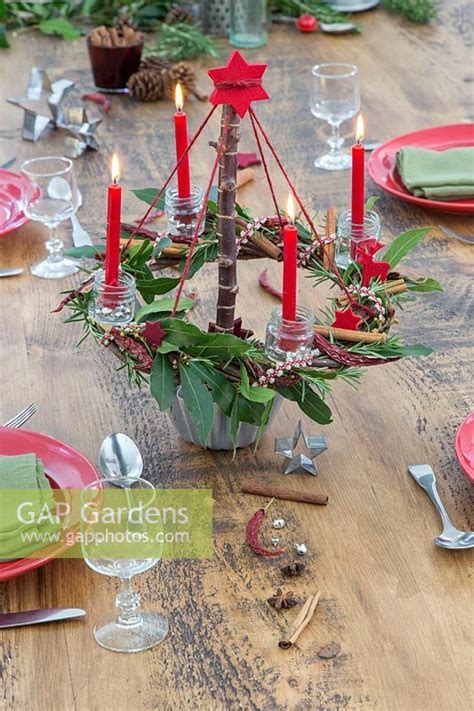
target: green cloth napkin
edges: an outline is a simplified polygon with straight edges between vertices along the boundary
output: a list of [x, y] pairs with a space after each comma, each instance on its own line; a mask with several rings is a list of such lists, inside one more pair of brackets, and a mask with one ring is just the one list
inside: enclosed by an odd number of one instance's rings
[[[13, 558], [26, 557], [34, 551], [45, 547], [45, 543], [40, 540], [34, 540], [33, 536], [44, 536], [45, 532], [53, 533], [58, 530], [58, 525], [47, 520], [37, 523], [23, 523], [19, 520], [17, 512], [17, 505], [22, 501], [21, 494], [14, 494], [15, 490], [25, 491], [25, 498], [28, 502], [27, 513], [36, 519], [47, 508], [54, 509], [55, 502], [49, 482], [45, 475], [42, 462], [33, 454], [0, 457], [0, 558], [7, 560]], [[31, 537], [29, 541], [24, 539], [25, 534]]]
[[397, 168], [404, 185], [413, 195], [435, 200], [445, 200], [466, 199], [474, 197], [474, 147], [456, 148], [439, 151], [408, 147], [400, 150], [397, 154]]

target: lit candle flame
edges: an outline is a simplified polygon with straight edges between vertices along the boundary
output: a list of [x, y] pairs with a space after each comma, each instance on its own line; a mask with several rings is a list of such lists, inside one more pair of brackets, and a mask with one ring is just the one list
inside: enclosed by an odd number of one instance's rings
[[114, 184], [117, 183], [120, 177], [120, 166], [118, 157], [116, 153], [114, 153], [112, 159], [111, 170], [111, 174], [112, 180]]
[[184, 101], [182, 88], [179, 82], [176, 84], [175, 95], [175, 103], [177, 111], [179, 112], [183, 111]]
[[290, 193], [288, 197], [287, 205], [287, 209], [286, 211], [291, 223], [295, 223], [295, 205], [293, 197], [294, 196]]
[[364, 139], [364, 123], [363, 118], [361, 114], [360, 113], [357, 120], [356, 129], [356, 142], [361, 144]]

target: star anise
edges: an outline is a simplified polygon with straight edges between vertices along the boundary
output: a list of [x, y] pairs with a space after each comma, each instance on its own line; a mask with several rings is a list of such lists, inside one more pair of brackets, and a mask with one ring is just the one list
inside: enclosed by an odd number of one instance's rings
[[274, 596], [267, 599], [267, 602], [273, 607], [278, 610], [290, 608], [298, 604], [298, 600], [294, 597], [292, 591], [285, 592], [280, 588], [278, 588]]
[[281, 567], [280, 570], [285, 576], [299, 576], [305, 570], [306, 566], [304, 563], [295, 562]]

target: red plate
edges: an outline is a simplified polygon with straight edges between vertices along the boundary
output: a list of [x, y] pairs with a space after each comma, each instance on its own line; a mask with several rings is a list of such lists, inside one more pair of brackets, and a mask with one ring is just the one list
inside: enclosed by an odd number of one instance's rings
[[40, 192], [40, 188], [23, 175], [0, 169], [0, 237], [16, 229], [27, 222], [29, 220], [21, 210], [21, 205], [25, 199], [29, 202], [39, 197]]
[[[42, 460], [47, 475], [53, 488], [83, 488], [88, 484], [99, 479], [96, 469], [81, 453], [69, 446], [53, 438], [43, 434], [24, 430], [19, 430], [0, 426], [0, 456], [34, 453]], [[54, 557], [52, 553], [40, 559], [26, 558], [0, 564], [0, 581], [7, 580], [44, 565]], [[60, 547], [54, 553], [59, 554]]]
[[458, 459], [463, 470], [470, 481], [474, 484], [474, 412], [471, 412], [460, 426], [457, 432], [455, 440], [455, 448]]
[[368, 172], [373, 181], [382, 188], [393, 195], [405, 201], [413, 203], [425, 208], [429, 208], [445, 212], [465, 214], [474, 214], [474, 199], [447, 201], [436, 201], [412, 195], [404, 186], [396, 168], [396, 155], [399, 149], [407, 146], [437, 150], [444, 150], [449, 148], [474, 146], [474, 124], [455, 124], [424, 129], [398, 137], [378, 147], [371, 155], [368, 162]]

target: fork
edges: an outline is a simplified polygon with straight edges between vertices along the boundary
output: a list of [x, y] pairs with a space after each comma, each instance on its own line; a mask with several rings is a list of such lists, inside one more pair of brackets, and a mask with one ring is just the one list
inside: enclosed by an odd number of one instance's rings
[[431, 466], [426, 464], [408, 465], [408, 471], [418, 484], [427, 494], [433, 503], [441, 518], [443, 525], [443, 531], [434, 539], [434, 543], [439, 546], [444, 548], [461, 550], [474, 547], [474, 532], [468, 531], [461, 531], [454, 526], [448, 515], [445, 507], [439, 495], [436, 485], [436, 478], [433, 470]]
[[4, 424], [5, 427], [14, 428], [19, 428], [29, 419], [37, 412], [37, 408], [36, 404], [32, 402], [15, 416], [9, 420]]

